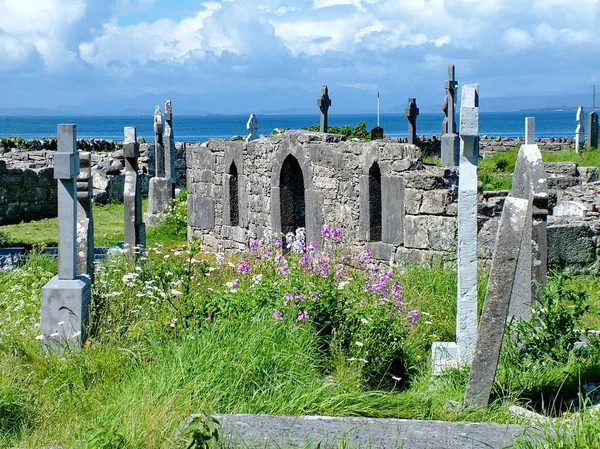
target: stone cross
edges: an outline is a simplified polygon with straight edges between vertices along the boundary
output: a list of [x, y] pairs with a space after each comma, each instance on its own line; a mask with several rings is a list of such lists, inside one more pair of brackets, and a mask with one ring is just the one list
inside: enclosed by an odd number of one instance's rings
[[249, 133], [245, 140], [248, 142], [258, 139], [259, 137], [257, 133], [259, 128], [259, 123], [255, 115], [251, 114], [247, 123], [246, 127], [249, 132]]
[[154, 114], [154, 123], [155, 145], [155, 177], [165, 177], [164, 151], [163, 137], [164, 127], [162, 121], [162, 116], [161, 111], [159, 106], [156, 106]]
[[444, 102], [442, 106], [445, 116], [442, 126], [441, 147], [441, 163], [445, 166], [454, 166], [458, 165], [460, 156], [460, 142], [456, 133], [455, 114], [456, 94], [458, 87], [458, 83], [455, 78], [455, 70], [454, 65], [448, 65], [448, 79], [445, 83], [446, 94]]
[[417, 144], [417, 132], [416, 125], [417, 117], [419, 114], [419, 109], [417, 106], [415, 98], [408, 98], [408, 106], [405, 110], [405, 114], [407, 118], [408, 122], [408, 144]]
[[320, 118], [320, 132], [326, 133], [328, 129], [328, 110], [332, 103], [329, 97], [328, 92], [328, 87], [326, 86], [322, 86], [320, 98], [317, 100], [317, 104], [320, 109], [321, 113]]
[[509, 316], [519, 319], [528, 319], [531, 315], [532, 303], [539, 295], [539, 287], [545, 283], [547, 267], [547, 254], [548, 250], [547, 237], [548, 195], [547, 177], [539, 148], [534, 144], [525, 144], [520, 147], [513, 174], [513, 181], [510, 195], [514, 197], [528, 200], [528, 210], [524, 233], [519, 254], [515, 284], [513, 289], [509, 311]]
[[145, 225], [142, 220], [142, 205], [141, 184], [138, 172], [139, 144], [137, 142], [136, 127], [124, 127], [123, 155], [125, 160], [125, 176], [123, 200], [124, 202], [124, 224], [125, 242], [133, 253], [146, 246]]
[[598, 137], [599, 128], [598, 115], [595, 111], [588, 114], [588, 122], [587, 126], [588, 130], [587, 146], [590, 148], [598, 148], [598, 141], [599, 135]]
[[80, 155], [80, 171], [77, 180], [77, 274], [89, 276], [93, 283], [94, 261], [94, 252], [93, 217], [91, 203], [93, 192], [91, 169], [91, 152], [82, 152]]
[[497, 368], [504, 334], [509, 306], [515, 280], [519, 250], [523, 236], [529, 201], [508, 196], [505, 201], [502, 214], [497, 233], [485, 301], [479, 325], [469, 380], [465, 394], [464, 401], [468, 407], [481, 408], [487, 407]]
[[172, 188], [172, 198], [174, 198], [175, 187], [176, 183], [176, 177], [175, 158], [176, 158], [174, 137], [173, 132], [172, 109], [172, 102], [169, 100], [165, 100], [165, 110], [164, 119], [165, 119], [164, 132], [165, 177], [171, 182]]
[[448, 79], [445, 83], [446, 94], [442, 108], [445, 115], [442, 126], [442, 134], [451, 133], [456, 133], [455, 112], [456, 98], [456, 94], [458, 87], [458, 83], [455, 78], [455, 68], [453, 64], [448, 65]]
[[583, 117], [583, 107], [579, 106], [576, 115], [577, 126], [576, 128], [575, 149], [576, 154], [582, 146], [584, 136]]
[[464, 85], [462, 90], [460, 124], [460, 158], [459, 175], [457, 264], [458, 276], [457, 321], [456, 326], [458, 363], [470, 365], [476, 337], [477, 327], [477, 200], [478, 188], [477, 167], [479, 152], [479, 101], [478, 84]]
[[58, 183], [59, 246], [58, 253], [58, 275], [51, 279], [42, 289], [41, 325], [40, 325], [42, 344], [46, 350], [59, 353], [69, 346], [78, 348], [86, 337], [85, 333], [88, 320], [91, 281], [89, 277], [77, 275], [76, 233], [77, 229], [77, 177], [79, 170], [79, 161], [76, 144], [76, 125], [58, 125], [57, 130], [58, 149], [54, 157], [54, 176]]
[[534, 144], [535, 142], [535, 117], [526, 117], [525, 120], [525, 144]]

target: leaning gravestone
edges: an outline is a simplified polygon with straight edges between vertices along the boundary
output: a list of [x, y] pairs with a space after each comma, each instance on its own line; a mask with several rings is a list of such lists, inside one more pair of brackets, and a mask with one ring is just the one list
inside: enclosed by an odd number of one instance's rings
[[470, 364], [472, 357], [477, 331], [477, 195], [478, 191], [477, 178], [477, 163], [479, 151], [479, 138], [478, 134], [479, 116], [479, 107], [478, 84], [463, 86], [462, 94], [460, 124], [461, 154], [459, 172], [458, 220], [457, 265], [458, 285], [457, 293], [456, 342], [437, 342], [432, 345], [432, 362], [434, 374], [438, 374], [448, 367], [457, 367]]
[[154, 121], [155, 143], [155, 176], [149, 181], [148, 204], [148, 211], [145, 217], [145, 222], [151, 226], [157, 224], [169, 210], [173, 193], [173, 187], [170, 180], [166, 178], [163, 139], [163, 134], [164, 130], [160, 108], [157, 106], [155, 110]]
[[455, 70], [454, 65], [448, 65], [448, 79], [445, 83], [446, 95], [442, 108], [445, 115], [442, 126], [441, 147], [441, 162], [443, 166], [454, 166], [458, 165], [460, 154], [460, 145], [458, 137], [456, 133], [455, 114], [456, 94], [458, 87], [458, 83], [455, 78]]
[[59, 222], [58, 275], [51, 279], [42, 289], [41, 323], [40, 328], [43, 347], [48, 351], [59, 353], [68, 347], [77, 348], [86, 338], [86, 327], [88, 322], [91, 282], [89, 277], [77, 275], [76, 237], [77, 223], [77, 175], [79, 171], [79, 161], [76, 143], [76, 125], [57, 125], [57, 141], [58, 149], [54, 157], [54, 176], [58, 181], [58, 212]]
[[93, 191], [91, 171], [91, 152], [82, 152], [80, 155], [80, 171], [77, 180], [77, 275], [88, 275], [93, 283], [94, 263], [94, 250], [93, 219], [91, 201], [93, 195]]
[[408, 106], [405, 110], [405, 114], [407, 118], [408, 122], [408, 143], [417, 145], [417, 132], [416, 121], [419, 114], [419, 109], [417, 106], [415, 98], [408, 98]]
[[259, 127], [259, 123], [255, 115], [256, 114], [251, 114], [247, 123], [246, 127], [249, 132], [248, 136], [245, 138], [246, 142], [250, 142], [259, 138], [258, 131]]
[[547, 232], [548, 194], [546, 174], [540, 151], [536, 144], [526, 144], [521, 146], [517, 158], [513, 175], [513, 183], [510, 195], [517, 198], [528, 200], [528, 210], [523, 239], [522, 239], [517, 268], [517, 276], [510, 304], [509, 315], [518, 318], [527, 318], [531, 316], [532, 301], [539, 295], [539, 286], [545, 283], [547, 267]]
[[326, 133], [328, 130], [328, 110], [332, 103], [329, 97], [328, 92], [328, 88], [326, 85], [321, 88], [321, 95], [317, 101], [317, 104], [321, 112], [320, 117], [320, 132]]
[[124, 226], [125, 242], [130, 249], [142, 248], [146, 246], [145, 225], [142, 220], [142, 205], [141, 184], [138, 172], [139, 145], [137, 142], [136, 127], [124, 127], [123, 155], [125, 160], [125, 177], [123, 199], [124, 197]]
[[497, 233], [491, 268], [487, 288], [486, 296], [480, 321], [470, 374], [464, 400], [467, 407], [482, 408], [487, 407], [496, 372], [501, 349], [510, 301], [515, 281], [515, 273], [528, 210], [528, 200], [516, 198], [508, 196], [505, 202]]

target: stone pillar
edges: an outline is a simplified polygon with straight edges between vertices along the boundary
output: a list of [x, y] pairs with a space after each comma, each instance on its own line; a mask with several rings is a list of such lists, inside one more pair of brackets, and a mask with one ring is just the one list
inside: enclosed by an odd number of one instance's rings
[[93, 283], [94, 263], [94, 250], [93, 217], [91, 203], [93, 192], [91, 169], [91, 152], [82, 152], [80, 155], [80, 171], [77, 180], [77, 275], [88, 275]]
[[534, 144], [536, 139], [535, 134], [535, 117], [526, 117], [525, 120], [525, 144]]
[[124, 224], [125, 242], [130, 249], [146, 247], [145, 225], [142, 220], [142, 201], [141, 188], [138, 169], [139, 146], [137, 142], [136, 127], [124, 127], [123, 155], [125, 159], [125, 173], [124, 192], [123, 196], [124, 202]]
[[509, 306], [514, 284], [520, 245], [523, 236], [529, 201], [508, 196], [505, 202], [496, 238], [491, 269], [489, 276], [487, 291], [478, 331], [473, 360], [464, 400], [465, 404], [469, 407], [483, 408], [487, 407], [496, 372], [501, 349]]
[[583, 119], [583, 107], [579, 106], [576, 115], [577, 126], [576, 128], [575, 147], [575, 151], [577, 154], [582, 147], [584, 136]]
[[255, 140], [257, 140], [259, 137], [257, 133], [259, 127], [259, 123], [255, 115], [251, 114], [247, 123], [246, 127], [249, 132], [249, 133], [245, 140], [248, 142]]
[[408, 143], [417, 145], [417, 134], [416, 121], [419, 114], [419, 109], [417, 106], [415, 98], [408, 98], [408, 106], [405, 110], [405, 114], [407, 118], [408, 122]]
[[595, 111], [588, 114], [588, 120], [587, 129], [588, 127], [587, 147], [592, 148], [598, 148], [598, 133], [599, 129], [598, 124], [598, 115]]
[[445, 83], [446, 95], [442, 108], [444, 112], [445, 116], [442, 126], [441, 147], [441, 162], [443, 166], [454, 166], [458, 165], [460, 154], [460, 142], [456, 133], [455, 114], [456, 94], [458, 87], [458, 83], [455, 78], [455, 68], [452, 64], [448, 66], [448, 79]]
[[320, 119], [320, 132], [326, 133], [328, 130], [328, 110], [332, 103], [328, 95], [328, 87], [326, 86], [322, 86], [321, 97], [317, 100], [317, 104], [321, 112]]
[[477, 332], [477, 196], [478, 192], [477, 171], [479, 148], [479, 111], [478, 84], [464, 85], [462, 90], [460, 124], [460, 155], [459, 178], [458, 216], [457, 268], [458, 272], [458, 287], [456, 332], [457, 338], [457, 356], [460, 364], [470, 364]]
[[170, 100], [166, 100], [165, 105], [165, 115], [164, 138], [165, 171], [165, 177], [170, 181], [172, 189], [171, 190], [171, 199], [174, 199], [175, 195], [176, 176], [175, 158], [176, 160], [175, 144], [173, 132], [172, 109], [172, 104]]
[[76, 145], [76, 125], [58, 125], [57, 130], [58, 149], [54, 157], [54, 176], [58, 181], [58, 210], [59, 224], [58, 275], [51, 279], [42, 289], [41, 323], [40, 327], [43, 347], [50, 352], [61, 352], [68, 347], [78, 348], [86, 338], [86, 328], [88, 321], [91, 282], [89, 277], [77, 275], [76, 237], [77, 223], [77, 175], [79, 171], [79, 160]]
[[157, 105], [155, 110], [154, 119], [155, 145], [155, 176], [149, 181], [148, 204], [148, 211], [145, 217], [145, 222], [150, 226], [159, 223], [164, 215], [169, 212], [173, 193], [173, 186], [170, 180], [166, 177], [163, 138], [164, 131], [160, 109]]

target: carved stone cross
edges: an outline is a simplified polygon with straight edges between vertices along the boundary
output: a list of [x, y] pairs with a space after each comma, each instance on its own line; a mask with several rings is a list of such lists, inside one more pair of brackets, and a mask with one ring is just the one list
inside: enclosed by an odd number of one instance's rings
[[326, 86], [322, 86], [321, 93], [321, 97], [317, 100], [317, 104], [320, 109], [321, 113], [320, 120], [320, 132], [327, 132], [328, 126], [328, 110], [332, 103], [329, 97], [328, 92], [328, 87]]

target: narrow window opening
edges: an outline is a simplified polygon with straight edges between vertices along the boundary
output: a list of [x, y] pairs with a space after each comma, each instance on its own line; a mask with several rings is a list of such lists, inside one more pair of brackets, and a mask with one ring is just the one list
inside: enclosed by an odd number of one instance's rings
[[305, 228], [305, 199], [304, 180], [302, 170], [296, 158], [290, 155], [284, 161], [280, 175], [280, 194], [281, 216], [281, 229], [284, 234], [291, 232], [295, 232], [299, 227]]
[[382, 201], [381, 178], [381, 173], [377, 162], [374, 162], [369, 171], [369, 241], [382, 241]]
[[237, 167], [233, 161], [229, 170], [229, 198], [230, 226], [239, 226], [239, 181]]

